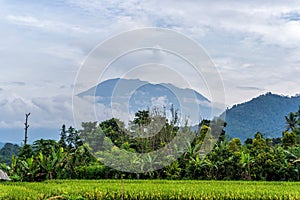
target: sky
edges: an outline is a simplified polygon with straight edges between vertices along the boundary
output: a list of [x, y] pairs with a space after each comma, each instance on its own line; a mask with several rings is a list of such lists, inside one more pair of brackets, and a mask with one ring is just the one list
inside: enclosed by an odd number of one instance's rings
[[[61, 124], [73, 124], [72, 103], [72, 93], [77, 74], [85, 60], [95, 47], [114, 35], [131, 30], [150, 27], [166, 28], [183, 34], [200, 44], [215, 65], [223, 81], [225, 97], [225, 106], [230, 106], [247, 101], [261, 94], [268, 92], [291, 96], [300, 93], [300, 44], [300, 2], [295, 0], [267, 0], [263, 1], [255, 0], [245, 0], [241, 1], [231, 0], [204, 0], [200, 1], [192, 0], [153, 0], [149, 1], [133, 0], [124, 1], [94, 0], [71, 0], [33, 1], [0, 0], [0, 119], [0, 142], [5, 130], [22, 129], [26, 112], [31, 112], [30, 121], [31, 127], [38, 128], [55, 128], [59, 131]], [[202, 88], [197, 86], [192, 88], [203, 94]], [[112, 78], [118, 76], [113, 71], [108, 75]], [[6, 139], [13, 136], [5, 136]]]

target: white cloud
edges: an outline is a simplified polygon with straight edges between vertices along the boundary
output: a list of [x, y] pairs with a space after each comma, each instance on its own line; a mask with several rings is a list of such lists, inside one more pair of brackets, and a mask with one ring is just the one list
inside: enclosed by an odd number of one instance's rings
[[45, 25], [46, 24], [37, 19], [33, 17], [29, 16], [16, 16], [10, 15], [6, 17], [8, 18], [7, 19], [12, 22], [20, 25], [25, 25], [37, 27], [44, 27]]
[[[240, 1], [233, 0], [223, 1], [194, 1], [190, 0], [184, 1], [164, 0], [144, 1], [134, 0], [126, 1], [90, 0], [82, 1], [78, 0], [54, 1], [47, 2], [43, 1], [18, 2], [14, 1], [6, 2], [0, 1], [0, 37], [5, 39], [0, 41], [0, 62], [1, 68], [0, 79], [1, 97], [0, 101], [2, 112], [6, 114], [0, 120], [0, 126], [22, 126], [25, 109], [37, 113], [39, 125], [44, 126], [71, 120], [71, 105], [69, 101], [72, 93], [72, 87], [60, 87], [64, 85], [73, 85], [76, 73], [84, 59], [95, 46], [110, 37], [121, 32], [133, 29], [152, 26], [169, 28], [183, 33], [200, 43], [208, 52], [223, 78], [227, 101], [230, 105], [247, 100], [264, 92], [269, 91], [292, 95], [299, 92], [300, 79], [296, 76], [300, 73], [299, 65], [300, 39], [299, 2], [294, 0]], [[175, 66], [179, 75], [168, 76], [167, 69], [160, 74], [156, 73], [152, 68], [154, 82], [166, 80], [171, 83], [176, 83], [182, 74], [189, 78], [187, 82], [181, 80], [180, 85], [191, 85], [206, 96], [210, 97], [203, 83], [199, 84], [199, 78], [185, 68], [178, 68], [180, 63], [165, 56], [169, 61], [162, 60], [163, 64]], [[125, 59], [117, 64], [124, 68], [112, 67], [106, 77], [115, 77], [120, 74], [124, 76], [125, 65], [135, 64]], [[125, 74], [129, 77], [137, 76], [142, 77], [147, 72], [149, 77], [151, 70], [145, 66], [140, 70], [136, 69], [134, 72]], [[100, 75], [93, 73], [90, 77], [86, 77], [87, 82]], [[136, 59], [135, 63], [142, 64], [143, 60]], [[123, 45], [118, 43], [117, 49]], [[63, 94], [64, 98], [56, 96]], [[261, 87], [263, 90], [254, 90]], [[11, 96], [12, 92], [17, 96]], [[104, 57], [109, 55], [100, 55]]]
[[44, 20], [31, 16], [7, 15], [7, 20], [17, 25], [29, 26], [32, 27], [39, 28], [51, 31], [55, 31], [59, 32], [63, 31], [64, 32], [76, 32], [81, 33], [98, 32], [98, 30], [87, 27], [83, 27], [79, 25], [70, 24], [61, 22], [60, 21]]
[[23, 128], [25, 113], [31, 113], [30, 118], [30, 123], [31, 127], [38, 128], [51, 128], [59, 126], [64, 123], [69, 124], [73, 124], [71, 100], [70, 97], [64, 96], [56, 96], [49, 98], [45, 97], [28, 99], [15, 94], [5, 94], [5, 96], [1, 95], [1, 106], [0, 110], [3, 114], [0, 118], [1, 124], [0, 128]]
[[152, 108], [156, 107], [161, 108], [164, 106], [169, 105], [169, 103], [167, 97], [168, 96], [162, 96], [155, 98], [156, 97], [152, 97], [151, 100]]
[[99, 103], [100, 98], [98, 97], [90, 96], [78, 97], [80, 96], [75, 96], [73, 97], [72, 106], [72, 112], [75, 125], [78, 128], [80, 128], [81, 122], [96, 121], [103, 121], [109, 119], [113, 117], [113, 112], [110, 107], [106, 107], [108, 106]]
[[53, 46], [42, 48], [41, 51], [42, 52], [51, 56], [52, 56], [66, 60], [70, 60], [71, 61], [78, 66], [81, 64], [84, 58], [86, 53], [80, 48], [76, 47], [61, 45], [53, 45]]

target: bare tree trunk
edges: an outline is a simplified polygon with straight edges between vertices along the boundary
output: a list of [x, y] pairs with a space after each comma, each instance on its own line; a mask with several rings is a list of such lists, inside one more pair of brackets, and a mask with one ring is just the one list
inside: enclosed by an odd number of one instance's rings
[[28, 123], [28, 118], [30, 114], [31, 113], [26, 114], [25, 112], [26, 119], [24, 124], [25, 126], [25, 132], [24, 145], [28, 144], [27, 143], [28, 135], [27, 134], [29, 126]]

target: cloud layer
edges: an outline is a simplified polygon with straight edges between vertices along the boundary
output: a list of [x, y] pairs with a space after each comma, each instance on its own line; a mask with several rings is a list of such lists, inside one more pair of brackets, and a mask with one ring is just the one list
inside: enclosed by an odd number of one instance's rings
[[[71, 0], [65, 1], [28, 1], [24, 2], [12, 0], [8, 1], [0, 1], [0, 62], [1, 66], [0, 81], [0, 102], [2, 115], [0, 119], [0, 127], [12, 128], [22, 126], [24, 112], [32, 112], [33, 125], [41, 127], [49, 127], [55, 124], [72, 123], [71, 100], [73, 85], [77, 72], [86, 57], [94, 47], [108, 38], [121, 32], [144, 27], [159, 27], [171, 29], [182, 33], [196, 41], [205, 49], [217, 67], [223, 79], [226, 96], [226, 104], [231, 105], [247, 100], [267, 91], [280, 94], [291, 95], [299, 93], [300, 55], [300, 9], [299, 2], [294, 0], [240, 1], [229, 0], [225, 1], [194, 1], [190, 0], [184, 1], [159, 0], [147, 1], [136, 0], [124, 1]], [[118, 73], [112, 70], [109, 77], [115, 77]], [[192, 74], [188, 82], [197, 81]], [[193, 88], [201, 93], [203, 88]], [[174, 59], [170, 64], [177, 65]]]

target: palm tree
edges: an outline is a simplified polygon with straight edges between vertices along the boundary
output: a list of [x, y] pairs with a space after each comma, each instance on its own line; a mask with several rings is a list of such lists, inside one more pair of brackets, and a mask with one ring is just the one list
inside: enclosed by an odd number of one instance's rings
[[289, 116], [285, 116], [287, 127], [286, 125], [286, 129], [287, 131], [292, 130], [292, 131], [296, 128], [297, 124], [297, 119], [295, 114], [291, 112], [290, 111]]
[[295, 114], [297, 117], [300, 117], [300, 105], [299, 107]]

